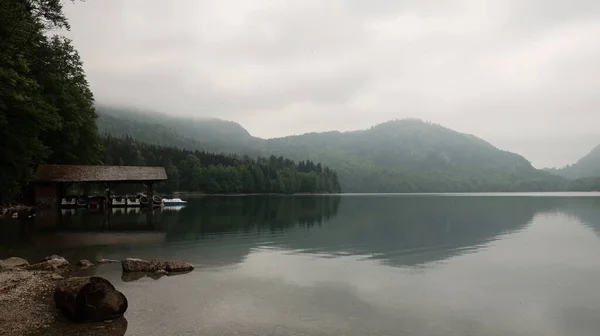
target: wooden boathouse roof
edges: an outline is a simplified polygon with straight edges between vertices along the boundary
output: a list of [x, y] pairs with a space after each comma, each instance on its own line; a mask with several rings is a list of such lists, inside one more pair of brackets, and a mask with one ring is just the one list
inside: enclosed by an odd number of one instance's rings
[[58, 183], [81, 182], [128, 182], [132, 183], [137, 182], [155, 182], [167, 180], [167, 175], [164, 167], [140, 166], [108, 166], [86, 165], [40, 165], [36, 170], [34, 182]]

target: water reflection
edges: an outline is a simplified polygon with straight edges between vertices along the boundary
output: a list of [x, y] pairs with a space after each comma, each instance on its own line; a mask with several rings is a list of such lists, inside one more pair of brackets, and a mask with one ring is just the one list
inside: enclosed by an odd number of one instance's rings
[[2, 255], [20, 255], [37, 259], [49, 254], [59, 253], [71, 258], [109, 258], [118, 259], [128, 256], [155, 258], [182, 258], [209, 267], [240, 264], [254, 249], [278, 248], [294, 252], [329, 257], [344, 255], [359, 255], [392, 266], [413, 266], [446, 259], [452, 256], [479, 249], [488, 242], [524, 228], [536, 214], [555, 211], [563, 212], [576, 217], [600, 234], [600, 199], [585, 197], [505, 197], [385, 196], [369, 195], [348, 197], [334, 196], [291, 196], [206, 197], [189, 200], [188, 206], [159, 209], [120, 208], [107, 211], [71, 210], [41, 213], [32, 221], [12, 222], [2, 226]]

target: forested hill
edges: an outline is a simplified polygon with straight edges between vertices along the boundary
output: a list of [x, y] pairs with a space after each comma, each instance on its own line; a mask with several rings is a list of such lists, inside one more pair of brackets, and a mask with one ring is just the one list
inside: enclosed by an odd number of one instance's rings
[[194, 191], [208, 193], [220, 193], [224, 194], [239, 193], [337, 193], [341, 192], [340, 186], [336, 172], [321, 164], [310, 161], [301, 161], [297, 163], [282, 157], [275, 157], [252, 159], [246, 157], [208, 153], [146, 144], [134, 140], [130, 137], [117, 138], [110, 136], [105, 136], [102, 143], [105, 150], [103, 162], [107, 164], [118, 165], [153, 165], [166, 167], [168, 178], [167, 183], [159, 185], [160, 191]]
[[546, 169], [550, 172], [567, 178], [574, 179], [596, 177], [600, 177], [600, 144], [593, 149], [589, 153], [573, 164], [560, 169]]
[[568, 189], [570, 182], [566, 179], [536, 169], [524, 158], [516, 154], [500, 150], [473, 135], [464, 134], [433, 124], [418, 120], [394, 120], [362, 131], [313, 133], [267, 140], [253, 137], [238, 124], [234, 124], [237, 131], [224, 139], [221, 125], [233, 125], [228, 122], [211, 122], [212, 133], [201, 131], [202, 125], [210, 122], [201, 119], [190, 124], [188, 119], [164, 116], [162, 122], [154, 121], [157, 116], [133, 115], [127, 109], [110, 115], [119, 128], [106, 122], [103, 109], [98, 108], [100, 130], [116, 135], [129, 134], [135, 138], [152, 143], [217, 152], [233, 153], [252, 156], [282, 156], [294, 160], [309, 160], [325, 164], [338, 172], [342, 188], [348, 192], [430, 192], [459, 191], [544, 191]]
[[234, 122], [211, 118], [196, 119], [188, 118], [175, 118], [162, 114], [128, 108], [119, 108], [101, 104], [97, 104], [96, 109], [98, 116], [98, 127], [101, 133], [106, 133], [116, 136], [130, 135], [137, 140], [150, 144], [170, 146], [186, 149], [216, 152], [237, 153], [241, 152], [255, 156], [260, 154], [254, 145], [260, 139], [252, 137], [242, 126]]
[[566, 186], [566, 181], [536, 169], [524, 158], [516, 154], [500, 150], [488, 143], [474, 136], [460, 133], [437, 125], [418, 120], [409, 119], [392, 121], [378, 125], [367, 130], [341, 133], [334, 132], [288, 137], [266, 141], [264, 148], [278, 155], [286, 151], [293, 158], [299, 156], [321, 161], [334, 168], [339, 172], [343, 188], [349, 191], [380, 192], [419, 192], [474, 191], [560, 190]]

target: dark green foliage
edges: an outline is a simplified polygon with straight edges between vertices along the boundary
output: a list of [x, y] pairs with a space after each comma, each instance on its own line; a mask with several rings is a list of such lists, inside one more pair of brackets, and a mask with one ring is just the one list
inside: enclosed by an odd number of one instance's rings
[[580, 178], [573, 181], [571, 183], [569, 187], [569, 190], [574, 191], [600, 191], [600, 176], [595, 176], [597, 177], [590, 177]]
[[282, 157], [259, 158], [255, 160], [248, 157], [218, 154], [145, 144], [135, 141], [131, 137], [117, 138], [109, 136], [104, 138], [105, 158], [104, 163], [118, 165], [156, 165], [166, 167], [169, 179], [159, 190], [164, 192], [175, 191], [194, 191], [215, 194], [248, 193], [280, 193], [284, 194], [299, 193], [340, 193], [340, 187], [336, 173], [327, 167], [323, 167], [310, 161], [297, 163]]
[[99, 151], [92, 95], [88, 87], [79, 57], [68, 40], [53, 33], [69, 27], [59, 0], [3, 0], [0, 4], [0, 88], [0, 202], [13, 198], [31, 176], [32, 169], [41, 162], [74, 163], [97, 162]]

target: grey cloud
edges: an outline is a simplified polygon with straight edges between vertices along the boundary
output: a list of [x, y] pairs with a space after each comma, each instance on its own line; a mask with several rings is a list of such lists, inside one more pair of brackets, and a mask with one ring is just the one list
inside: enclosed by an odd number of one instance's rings
[[240, 122], [256, 136], [270, 137], [314, 131], [361, 129], [389, 119], [411, 117], [421, 118], [482, 137], [501, 148], [523, 154], [537, 166], [559, 166], [572, 162], [600, 141], [594, 126], [600, 124], [599, 99], [600, 84], [595, 75], [600, 68], [600, 2], [593, 0], [564, 1], [520, 0], [495, 1], [491, 0], [422, 1], [392, 0], [366, 1], [359, 0], [331, 1], [310, 0], [285, 2], [271, 0], [239, 1], [93, 0], [65, 5], [72, 24], [70, 35], [81, 54], [97, 101], [157, 110], [172, 114], [220, 117]]

